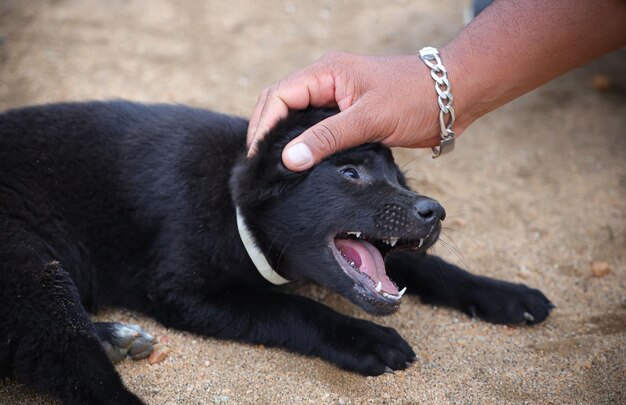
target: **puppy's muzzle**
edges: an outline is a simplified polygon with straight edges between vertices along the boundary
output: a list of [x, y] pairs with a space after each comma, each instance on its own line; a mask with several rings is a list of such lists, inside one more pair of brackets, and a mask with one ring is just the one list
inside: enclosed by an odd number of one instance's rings
[[419, 229], [430, 229], [441, 221], [445, 219], [446, 213], [443, 207], [436, 201], [429, 198], [421, 196], [410, 201], [399, 201], [386, 204], [383, 208], [378, 211], [375, 217], [376, 227], [384, 231], [395, 234], [412, 233]]

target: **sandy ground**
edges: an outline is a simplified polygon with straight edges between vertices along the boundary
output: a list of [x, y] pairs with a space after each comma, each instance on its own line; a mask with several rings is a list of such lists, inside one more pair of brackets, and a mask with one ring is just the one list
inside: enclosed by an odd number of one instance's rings
[[[591, 86], [592, 78], [605, 67], [595, 64], [567, 75], [489, 115], [466, 131], [453, 155], [433, 162], [427, 151], [395, 151], [417, 189], [440, 200], [449, 212], [448, 229], [435, 252], [477, 273], [524, 283], [541, 289], [559, 306], [546, 323], [534, 328], [488, 325], [450, 310], [421, 305], [416, 298], [406, 298], [399, 313], [376, 321], [397, 328], [420, 356], [409, 370], [369, 379], [340, 370], [327, 363], [278, 350], [214, 340], [166, 329], [153, 321], [130, 313], [114, 311], [97, 314], [98, 319], [133, 321], [156, 334], [169, 336], [172, 353], [163, 363], [151, 366], [145, 361], [125, 361], [117, 367], [127, 384], [149, 404], [255, 403], [506, 403], [604, 404], [626, 402], [626, 99], [619, 87], [602, 92]], [[375, 54], [414, 53], [425, 44], [442, 45], [461, 26], [464, 1], [329, 1], [309, 2], [233, 0], [228, 1], [122, 0], [99, 1], [61, 0], [0, 0], [0, 109], [52, 101], [116, 98], [189, 104], [248, 116], [262, 87], [332, 49]], [[50, 398], [32, 392], [9, 379], [0, 381], [0, 404], [55, 403]], [[352, 316], [369, 317], [346, 301], [317, 287], [296, 287], [299, 291]], [[610, 274], [594, 278], [591, 268], [592, 261], [608, 262]], [[615, 79], [626, 70], [623, 56], [607, 77]]]

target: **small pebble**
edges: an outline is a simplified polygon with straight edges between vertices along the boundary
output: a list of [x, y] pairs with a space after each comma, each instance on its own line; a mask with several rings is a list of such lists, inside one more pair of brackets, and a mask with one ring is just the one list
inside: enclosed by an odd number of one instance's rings
[[465, 227], [467, 223], [467, 222], [465, 219], [461, 218], [453, 218], [451, 222], [454, 225], [460, 227]]
[[151, 365], [160, 363], [165, 360], [166, 356], [167, 357], [171, 350], [170, 348], [159, 344], [156, 344], [153, 351], [150, 355], [148, 359], [148, 363]]
[[530, 274], [526, 265], [521, 265], [519, 270], [517, 274], [519, 278], [526, 279], [528, 278]]
[[612, 83], [610, 79], [607, 75], [601, 73], [595, 74], [592, 79], [592, 87], [596, 90], [601, 92], [610, 90], [612, 86]]
[[217, 403], [225, 403], [229, 401], [230, 397], [226, 395], [218, 395], [214, 397], [214, 402]]
[[607, 262], [599, 261], [594, 261], [591, 265], [591, 269], [594, 277], [603, 277], [609, 274], [610, 272], [610, 268], [608, 263]]

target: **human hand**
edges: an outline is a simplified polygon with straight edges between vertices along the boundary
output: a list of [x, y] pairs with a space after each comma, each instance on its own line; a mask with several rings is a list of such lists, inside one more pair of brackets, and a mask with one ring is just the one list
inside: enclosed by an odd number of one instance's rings
[[290, 75], [264, 90], [260, 96], [250, 121], [247, 137], [250, 157], [256, 152], [256, 143], [282, 118], [286, 117], [289, 109], [303, 109], [309, 106], [322, 107], [337, 107], [342, 111], [310, 128], [290, 142], [283, 151], [282, 159], [288, 169], [296, 171], [306, 170], [334, 152], [370, 142], [381, 142], [388, 146], [419, 147], [430, 147], [439, 145], [438, 108], [430, 72], [417, 55], [389, 56], [364, 56], [345, 53], [329, 53], [310, 65]]
[[[309, 106], [324, 107], [338, 107], [342, 111], [307, 130], [288, 144], [282, 154], [283, 161], [289, 170], [304, 171], [334, 152], [368, 142], [382, 142], [388, 146], [431, 147], [439, 143], [438, 106], [429, 70], [416, 55], [377, 57], [338, 53], [331, 53], [263, 90], [248, 127], [249, 156], [255, 153], [255, 143], [291, 109], [303, 109]], [[522, 8], [517, 2], [495, 1], [439, 51], [453, 86], [455, 117], [454, 129], [457, 136], [476, 119], [546, 82], [605, 53], [624, 46], [626, 35], [626, 7], [623, 1], [602, 2], [602, 7], [586, 0], [527, 0]], [[518, 23], [510, 25], [512, 18]]]

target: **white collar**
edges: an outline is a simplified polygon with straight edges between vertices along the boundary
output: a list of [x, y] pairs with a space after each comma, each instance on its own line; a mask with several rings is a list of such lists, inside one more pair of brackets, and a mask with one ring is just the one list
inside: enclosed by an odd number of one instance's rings
[[271, 266], [263, 253], [256, 245], [253, 237], [249, 229], [245, 223], [244, 219], [238, 207], [236, 207], [237, 224], [240, 237], [249, 256], [259, 272], [266, 280], [273, 284], [278, 285], [289, 283], [291, 281], [284, 278], [275, 271]]

